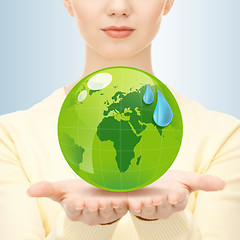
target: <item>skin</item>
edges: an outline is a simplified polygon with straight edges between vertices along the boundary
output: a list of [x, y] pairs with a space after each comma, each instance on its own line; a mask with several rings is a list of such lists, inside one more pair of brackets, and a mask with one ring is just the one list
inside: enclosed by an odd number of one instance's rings
[[173, 170], [168, 170], [163, 176], [153, 183], [141, 189], [128, 192], [112, 192], [97, 188], [89, 184], [81, 179], [67, 180], [55, 182], [42, 181], [34, 184], [26, 191], [32, 197], [47, 197], [61, 204], [68, 218], [72, 221], [80, 221], [90, 225], [112, 223], [126, 214], [128, 210], [134, 215], [149, 220], [165, 219], [172, 215], [174, 212], [181, 211], [185, 209], [191, 192], [200, 190], [209, 191], [215, 191], [223, 189], [225, 184], [221, 179], [215, 176], [207, 175], [202, 175], [198, 173]]
[[[63, 0], [66, 9], [70, 15], [75, 18], [80, 33], [85, 41], [85, 64], [83, 73], [77, 80], [65, 88], [66, 95], [78, 81], [92, 72], [106, 67], [117, 66], [129, 66], [141, 69], [154, 75], [152, 68], [151, 57], [151, 42], [157, 34], [161, 24], [162, 16], [167, 15], [173, 4], [174, 0], [73, 0]], [[32, 197], [47, 197], [59, 203], [65, 211], [68, 218], [73, 221], [80, 221], [89, 225], [104, 224], [111, 223], [122, 217], [129, 211], [136, 216], [149, 220], [166, 219], [174, 213], [178, 211], [183, 211], [186, 207], [190, 193], [194, 191], [213, 191], [222, 190], [225, 184], [223, 180], [215, 176], [207, 175], [202, 175], [198, 173], [173, 170], [169, 170], [163, 176], [153, 183], [141, 189], [128, 192], [112, 192], [97, 188], [80, 179], [68, 180], [56, 182], [52, 182], [44, 181], [33, 184], [26, 192]], [[121, 39], [114, 39], [107, 36], [101, 29], [110, 25], [123, 26], [128, 26], [136, 29], [129, 37]]]
[[[126, 66], [138, 68], [148, 72], [154, 75], [151, 59], [151, 43], [159, 31], [163, 15], [166, 15], [170, 10], [173, 4], [174, 0], [103, 0], [99, 1], [95, 0], [63, 0], [65, 7], [70, 15], [75, 19], [79, 31], [85, 42], [85, 65], [82, 75], [74, 82], [68, 86], [64, 86], [67, 95], [72, 88], [72, 87], [84, 77], [95, 71], [106, 67], [117, 66]], [[121, 39], [112, 39], [100, 29], [111, 25], [122, 26], [128, 26], [137, 29], [129, 37]]]

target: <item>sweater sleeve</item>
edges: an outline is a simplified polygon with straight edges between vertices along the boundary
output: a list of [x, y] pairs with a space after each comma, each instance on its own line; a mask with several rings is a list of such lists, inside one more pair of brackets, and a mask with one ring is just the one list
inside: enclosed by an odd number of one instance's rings
[[196, 197], [197, 199], [195, 209], [192, 214], [188, 209], [173, 214], [167, 219], [161, 219], [154, 221], [144, 221], [139, 219], [132, 215], [131, 216], [138, 233], [140, 239], [145, 240], [145, 239], [152, 240], [182, 240], [186, 239], [191, 240], [226, 240], [239, 239], [240, 204], [240, 121], [235, 129], [227, 136], [225, 140], [219, 148], [206, 170], [204, 174], [214, 175], [219, 177], [225, 181], [225, 189], [218, 191], [195, 191]]
[[17, 240], [24, 239], [38, 240], [42, 239], [53, 240], [61, 240], [65, 239], [72, 240], [84, 240], [86, 239], [91, 240], [110, 239], [116, 227], [117, 221], [109, 225], [98, 225], [90, 226], [82, 222], [70, 221], [66, 215], [63, 209], [56, 218], [55, 226], [47, 237], [41, 217], [41, 213], [38, 206], [37, 198], [28, 197], [27, 190], [31, 184], [25, 172], [15, 146], [14, 141], [9, 133], [6, 122], [0, 122], [0, 213], [0, 239], [13, 239]]
[[74, 240], [111, 240], [115, 229], [117, 224], [117, 222], [107, 225], [98, 225], [90, 226], [82, 222], [72, 221], [67, 218], [64, 209], [58, 216], [53, 230], [49, 233], [46, 239], [47, 240], [67, 240], [65, 239]]
[[235, 129], [226, 137], [224, 142], [218, 149], [210, 165], [206, 171], [206, 174], [214, 175], [219, 177], [225, 181], [225, 187], [222, 191], [210, 192], [199, 191], [197, 197], [196, 206], [194, 214], [198, 222], [204, 240], [225, 240], [240, 239], [239, 234], [240, 212], [240, 120], [239, 123]]
[[153, 221], [144, 221], [139, 219], [135, 216], [131, 214], [132, 219], [138, 233], [139, 239], [144, 240], [202, 240], [202, 238], [197, 222], [192, 214], [189, 210], [185, 209], [186, 210], [173, 213], [169, 218], [165, 219], [161, 219]]

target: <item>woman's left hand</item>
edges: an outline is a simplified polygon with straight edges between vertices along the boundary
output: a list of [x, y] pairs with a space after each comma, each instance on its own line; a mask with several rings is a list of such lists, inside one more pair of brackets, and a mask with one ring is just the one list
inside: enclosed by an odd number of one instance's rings
[[130, 212], [134, 215], [144, 219], [153, 220], [162, 219], [166, 219], [173, 213], [178, 211], [182, 211], [186, 208], [188, 201], [189, 196], [192, 191], [204, 190], [205, 191], [215, 191], [223, 189], [225, 185], [225, 182], [219, 178], [215, 176], [209, 175], [203, 175], [198, 173], [174, 170], [169, 170], [157, 180], [151, 184], [147, 186], [137, 190], [127, 192], [128, 208]]

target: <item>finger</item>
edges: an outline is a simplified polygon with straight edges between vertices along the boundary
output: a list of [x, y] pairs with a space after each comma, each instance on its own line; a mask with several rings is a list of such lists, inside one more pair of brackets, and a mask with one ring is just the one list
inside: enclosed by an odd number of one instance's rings
[[172, 208], [172, 206], [167, 200], [163, 202], [158, 205], [157, 208], [158, 211], [166, 211]]
[[95, 198], [89, 198], [85, 199], [85, 204], [86, 208], [87, 208], [91, 211], [96, 211], [98, 209], [99, 205], [99, 203], [97, 199]]
[[144, 197], [143, 200], [143, 205], [146, 206], [150, 206], [148, 207], [152, 206], [153, 202], [153, 201], [152, 197], [148, 196], [150, 197]]
[[185, 198], [188, 198], [189, 196], [189, 191], [186, 189], [181, 189], [183, 190], [177, 189], [172, 189], [170, 193], [168, 194], [167, 199], [170, 204], [176, 204], [176, 202], [178, 202]]
[[[121, 217], [127, 213], [128, 209], [125, 200], [123, 203], [123, 201], [118, 203], [118, 204], [114, 204], [114, 203], [112, 200], [112, 204], [113, 210], [114, 210], [116, 215], [120, 217]], [[114, 202], [116, 203], [116, 201]]]
[[103, 207], [100, 208], [99, 206], [99, 216], [102, 218], [106, 219], [113, 215], [114, 211], [113, 213], [113, 209], [111, 204], [111, 200], [107, 199], [106, 198], [105, 207], [101, 208]]
[[225, 182], [221, 179], [218, 177], [210, 175], [206, 175], [193, 172], [187, 172], [183, 174], [183, 176], [182, 183], [187, 186], [190, 192], [199, 190], [210, 191], [215, 191], [223, 189], [225, 185]]
[[200, 190], [210, 191], [214, 191], [221, 190], [225, 187], [225, 182], [220, 178], [216, 176], [208, 175], [201, 175], [201, 179], [203, 183], [203, 185], [202, 185]]
[[157, 210], [157, 206], [153, 205], [152, 206], [148, 206], [144, 205], [142, 208], [141, 212], [141, 216], [144, 218], [151, 219], [155, 219], [156, 217]]
[[109, 204], [110, 206], [110, 202], [111, 203], [109, 199], [105, 198], [100, 198], [99, 201], [99, 209], [103, 209], [107, 207]]
[[80, 216], [81, 216], [83, 210], [77, 210], [75, 205], [74, 207], [72, 204], [73, 203], [66, 200], [62, 202], [62, 207], [63, 207], [68, 218], [72, 221], [78, 221]]
[[143, 206], [142, 199], [140, 198], [133, 198], [129, 197], [128, 200], [128, 207], [129, 211], [133, 213], [134, 215], [135, 211], [137, 213], [141, 212], [142, 206]]
[[97, 208], [96, 211], [92, 211], [87, 208], [84, 208], [82, 211], [82, 213], [79, 219], [86, 223], [86, 224], [91, 225], [96, 225], [98, 223], [99, 219], [99, 211]]
[[114, 198], [112, 199], [112, 203], [113, 209], [115, 207], [119, 207], [121, 205], [127, 205], [127, 200], [126, 199], [121, 197], [116, 197], [118, 198]]
[[188, 202], [188, 198], [187, 197], [183, 197], [183, 198], [179, 200], [180, 201], [174, 203], [173, 205], [172, 203], [172, 207], [176, 210], [174, 211], [183, 211], [185, 209]]
[[155, 196], [153, 198], [153, 205], [158, 205], [167, 200], [167, 195], [163, 194], [165, 195], [161, 195]]
[[62, 196], [63, 196], [63, 192], [59, 189], [57, 188], [55, 184], [47, 181], [43, 181], [36, 183], [31, 186], [27, 191], [28, 194], [32, 197], [48, 197], [54, 200], [59, 202]]
[[173, 207], [168, 201], [165, 201], [161, 203], [162, 204], [156, 206], [157, 208], [156, 210], [158, 218], [161, 219], [166, 219], [175, 211]]
[[78, 198], [76, 201], [75, 205], [75, 209], [77, 210], [81, 210], [85, 208], [85, 201], [82, 199]]

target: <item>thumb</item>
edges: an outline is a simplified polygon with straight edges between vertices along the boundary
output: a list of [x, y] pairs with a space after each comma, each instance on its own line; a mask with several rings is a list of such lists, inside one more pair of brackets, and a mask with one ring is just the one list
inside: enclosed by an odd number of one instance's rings
[[58, 189], [56, 184], [46, 181], [43, 181], [36, 183], [30, 186], [27, 191], [27, 194], [32, 197], [48, 197], [54, 200], [55, 201], [60, 201], [61, 196], [62, 198], [63, 193]]
[[205, 191], [214, 191], [221, 190], [225, 187], [225, 183], [223, 180], [218, 177], [211, 175], [207, 175], [196, 173], [191, 173], [190, 175], [186, 175], [185, 178], [185, 185], [187, 185], [190, 189], [190, 191], [204, 190]]

